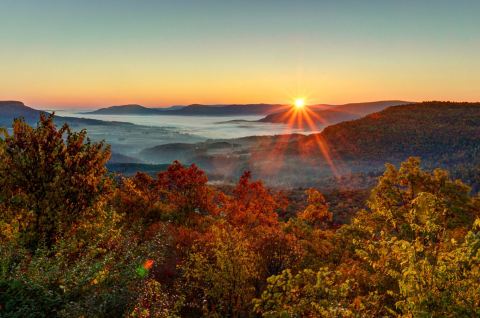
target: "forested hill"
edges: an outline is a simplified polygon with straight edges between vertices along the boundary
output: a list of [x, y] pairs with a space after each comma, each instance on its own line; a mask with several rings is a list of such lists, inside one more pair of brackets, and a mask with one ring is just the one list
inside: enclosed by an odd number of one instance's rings
[[[321, 134], [335, 154], [344, 159], [376, 159], [389, 160], [410, 155], [415, 155], [427, 158], [445, 159], [449, 162], [471, 160], [479, 153], [480, 145], [480, 103], [425, 102], [424, 103], [390, 107], [380, 112], [371, 114], [361, 119], [340, 123], [326, 128]], [[310, 141], [316, 137], [309, 136]]]

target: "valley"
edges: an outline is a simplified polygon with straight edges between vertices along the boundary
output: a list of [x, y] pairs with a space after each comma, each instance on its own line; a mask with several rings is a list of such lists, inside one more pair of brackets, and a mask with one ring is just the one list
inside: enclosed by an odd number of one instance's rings
[[[318, 116], [324, 116], [334, 124], [323, 126], [316, 132], [283, 123], [265, 123], [266, 119], [285, 115], [285, 113], [274, 113], [264, 117], [240, 116], [245, 109], [259, 107], [255, 112], [262, 112], [267, 108], [266, 104], [244, 106], [236, 110], [234, 119], [223, 121], [224, 115], [199, 117], [186, 115], [178, 116], [165, 115], [143, 116], [138, 114], [138, 107], [133, 107], [134, 114], [118, 114], [118, 109], [113, 107], [117, 114], [87, 114], [83, 112], [59, 111], [55, 120], [59, 124], [66, 122], [75, 130], [87, 129], [93, 141], [104, 141], [110, 145], [113, 153], [110, 163], [113, 171], [129, 175], [134, 174], [138, 170], [154, 174], [154, 167], [161, 167], [176, 160], [186, 164], [194, 163], [204, 170], [217, 182], [233, 182], [247, 169], [271, 186], [337, 188], [359, 188], [355, 179], [364, 179], [369, 175], [379, 175], [385, 162], [398, 163], [410, 156], [418, 156], [424, 159], [423, 165], [428, 168], [439, 167], [450, 168], [453, 172], [467, 175], [478, 163], [477, 155], [480, 145], [480, 105], [472, 103], [429, 102], [398, 105], [398, 101], [358, 103], [330, 107], [326, 110], [313, 109]], [[10, 111], [9, 116], [4, 115], [3, 122], [23, 115], [30, 124], [42, 112], [17, 103], [17, 109], [7, 108], [4, 101], [3, 113]], [[161, 111], [166, 112], [179, 111], [178, 106]], [[349, 118], [343, 122], [335, 123], [342, 118]], [[126, 110], [133, 111], [130, 105]], [[305, 109], [306, 114], [313, 110]], [[210, 106], [216, 108], [223, 106]]]

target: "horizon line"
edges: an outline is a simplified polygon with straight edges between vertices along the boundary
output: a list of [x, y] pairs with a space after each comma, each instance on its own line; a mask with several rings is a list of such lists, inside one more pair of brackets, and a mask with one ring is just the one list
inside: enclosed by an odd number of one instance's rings
[[[147, 108], [158, 108], [181, 107], [193, 106], [197, 105], [206, 106], [226, 106], [237, 105], [241, 106], [256, 105], [275, 105], [282, 106], [293, 105], [293, 101], [289, 103], [275, 103], [261, 102], [239, 103], [195, 103], [181, 104], [157, 105], [148, 105], [137, 103], [118, 103], [114, 104], [80, 105], [51, 105], [51, 106], [25, 102], [19, 99], [0, 99], [0, 102], [20, 102], [27, 106], [45, 110], [52, 109], [61, 110], [62, 108], [71, 109], [99, 109], [112, 107], [131, 106], [139, 106]], [[379, 100], [357, 101], [351, 101], [340, 103], [309, 103], [305, 106], [314, 106], [318, 105], [335, 106], [350, 104], [370, 103], [377, 102], [384, 102], [399, 101], [409, 103], [418, 103], [430, 101], [466, 102], [476, 103], [473, 101], [435, 100], [427, 99], [418, 101], [399, 99], [377, 99]]]

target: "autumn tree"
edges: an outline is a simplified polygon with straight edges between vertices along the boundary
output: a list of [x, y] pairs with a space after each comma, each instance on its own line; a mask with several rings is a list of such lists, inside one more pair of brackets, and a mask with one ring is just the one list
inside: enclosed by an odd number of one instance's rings
[[447, 249], [441, 248], [434, 260], [429, 253], [424, 253], [424, 247], [416, 241], [412, 245], [404, 242], [400, 249], [396, 251], [403, 259], [403, 265], [398, 279], [399, 291], [400, 296], [395, 305], [403, 315], [410, 316], [453, 317], [453, 316], [474, 317], [480, 316], [480, 218], [476, 222], [461, 244], [453, 240], [451, 247]]
[[385, 314], [416, 313], [408, 303], [410, 296], [418, 297], [419, 292], [430, 294], [429, 298], [421, 301], [426, 311], [441, 307], [440, 303], [445, 301], [451, 304], [457, 302], [447, 293], [435, 292], [435, 288], [446, 288], [438, 286], [438, 278], [445, 269], [453, 265], [451, 257], [455, 254], [456, 244], [465, 240], [466, 231], [472, 224], [479, 211], [477, 199], [469, 195], [470, 188], [459, 181], [450, 180], [447, 172], [437, 169], [431, 173], [421, 170], [419, 159], [409, 158], [398, 170], [391, 165], [387, 165], [387, 169], [372, 192], [367, 211], [362, 211], [353, 219], [350, 227], [357, 236], [351, 238], [358, 256], [362, 261], [362, 266], [365, 270], [365, 300], [378, 307], [378, 312]]
[[106, 172], [105, 164], [109, 157], [109, 149], [102, 143], [92, 143], [87, 137], [85, 131], [74, 132], [66, 125], [57, 130], [53, 116], [42, 116], [36, 128], [31, 127], [21, 120], [14, 121], [12, 135], [5, 132], [0, 142], [0, 305], [0, 316], [13, 317], [33, 316], [37, 317], [74, 316], [121, 316], [129, 304], [139, 279], [135, 275], [135, 269], [147, 256], [159, 261], [164, 252], [165, 238], [142, 242], [129, 233], [123, 232], [120, 226], [121, 218], [108, 204], [112, 183]]
[[[393, 165], [387, 164], [385, 172], [374, 189], [368, 202], [368, 206], [371, 213], [366, 215], [362, 213], [356, 220], [356, 224], [360, 222], [374, 235], [378, 235], [382, 231], [398, 238], [413, 239], [421, 230], [420, 226], [429, 221], [428, 217], [414, 212], [413, 208], [420, 203], [418, 197], [428, 195], [435, 201], [433, 215], [437, 223], [448, 232], [453, 235], [451, 230], [472, 224], [478, 212], [474, 201], [470, 196], [470, 188], [459, 180], [451, 180], [447, 171], [441, 169], [437, 169], [430, 173], [421, 169], [419, 158], [410, 157], [398, 170]], [[427, 214], [431, 210], [423, 210]]]
[[119, 185], [115, 190], [112, 200], [113, 205], [118, 212], [123, 214], [130, 225], [134, 225], [139, 222], [144, 225], [148, 225], [158, 221], [162, 221], [174, 219], [176, 210], [174, 203], [169, 201], [165, 198], [170, 193], [165, 190], [158, 189], [157, 180], [142, 172], [138, 172], [132, 177], [124, 177], [120, 180]]
[[193, 164], [188, 167], [183, 166], [180, 162], [174, 161], [167, 170], [159, 173], [156, 182], [156, 188], [167, 202], [174, 205], [178, 220], [187, 220], [184, 218], [197, 214], [202, 214], [215, 213], [214, 197], [214, 193], [211, 188], [207, 185], [208, 179], [205, 173]]
[[332, 213], [328, 209], [326, 201], [323, 195], [317, 190], [313, 189], [306, 190], [307, 197], [308, 195], [307, 202], [308, 204], [306, 208], [298, 214], [298, 218], [304, 221], [317, 228], [325, 228], [332, 221], [333, 217]]
[[250, 172], [246, 171], [242, 175], [233, 191], [231, 198], [227, 202], [224, 210], [228, 221], [235, 225], [252, 228], [260, 225], [273, 226], [278, 225], [278, 217], [277, 210], [282, 208], [277, 197], [266, 188], [261, 181], [252, 181], [252, 176]]
[[258, 277], [258, 256], [254, 251], [250, 243], [242, 232], [227, 225], [212, 226], [210, 233], [204, 237], [203, 242], [199, 240], [181, 268], [183, 272], [183, 289], [187, 296], [186, 301], [195, 309], [207, 316], [234, 317], [240, 317], [246, 315], [251, 309], [251, 301], [255, 295], [255, 282]]
[[261, 181], [253, 181], [251, 173], [247, 171], [240, 178], [231, 195], [225, 201], [223, 209], [226, 220], [233, 226], [245, 233], [246, 237], [251, 243], [251, 247], [257, 254], [263, 256], [259, 259], [260, 275], [260, 280], [256, 282], [257, 293], [263, 288], [266, 278], [272, 275], [276, 275], [286, 268], [293, 267], [301, 257], [301, 253], [295, 236], [285, 232], [277, 213], [286, 209], [288, 202], [284, 196], [280, 193], [276, 193], [265, 187]]
[[12, 134], [4, 133], [0, 143], [0, 204], [2, 208], [12, 212], [10, 218], [18, 218], [20, 211], [27, 213], [21, 218], [28, 219], [25, 234], [26, 238], [34, 248], [37, 242], [42, 241], [49, 246], [53, 243], [66, 231], [74, 229], [76, 223], [82, 218], [95, 218], [92, 208], [108, 190], [110, 182], [106, 174], [105, 164], [110, 158], [110, 149], [102, 143], [93, 143], [86, 137], [86, 131], [74, 132], [66, 125], [58, 129], [55, 125], [53, 115], [46, 115], [42, 114], [37, 127], [33, 128], [21, 119], [14, 121]]
[[[469, 187], [440, 169], [431, 171], [423, 170], [418, 158], [410, 158], [397, 168], [389, 164], [372, 191], [365, 208], [357, 212], [349, 224], [340, 225], [333, 223], [333, 216], [323, 195], [315, 189], [308, 190], [306, 204], [287, 220], [278, 215], [287, 208], [288, 200], [245, 172], [232, 190], [224, 193], [209, 184], [205, 173], [194, 165], [185, 166], [176, 161], [166, 170], [153, 177], [143, 173], [113, 182], [105, 172], [110, 150], [102, 143], [91, 143], [85, 131], [73, 132], [67, 125], [57, 129], [52, 116], [42, 115], [37, 127], [31, 127], [21, 120], [15, 120], [11, 134], [2, 129], [0, 141], [0, 317], [73, 317], [166, 317], [189, 316], [230, 317], [480, 317], [480, 198], [472, 195]], [[342, 205], [338, 205], [335, 214], [339, 213]]]
[[181, 317], [178, 313], [178, 305], [181, 301], [176, 301], [162, 288], [161, 284], [153, 279], [147, 279], [144, 284], [133, 308], [128, 317], [131, 318], [172, 318]]
[[297, 260], [297, 267], [312, 268], [316, 269], [321, 266], [326, 264], [330, 259], [330, 255], [334, 249], [333, 244], [334, 231], [332, 224], [333, 214], [331, 213], [324, 197], [317, 189], [310, 189], [305, 192], [307, 195], [307, 206], [302, 210], [297, 213], [297, 217], [289, 219], [284, 225], [284, 231], [295, 238], [301, 252], [301, 258]]
[[295, 274], [290, 270], [285, 270], [281, 274], [268, 278], [268, 285], [261, 297], [253, 301], [255, 312], [264, 317], [352, 317], [355, 306], [354, 302], [350, 303], [350, 298], [354, 288], [354, 282], [347, 280], [344, 282], [339, 274], [326, 268], [322, 268], [317, 271], [306, 269]]
[[[256, 312], [266, 317], [297, 316], [342, 317], [361, 316], [424, 317], [452, 317], [457, 316], [474, 317], [479, 314], [479, 259], [478, 220], [474, 222], [479, 213], [478, 198], [470, 196], [468, 187], [461, 182], [451, 180], [445, 171], [439, 170], [430, 173], [421, 169], [419, 159], [409, 158], [398, 170], [390, 165], [373, 190], [367, 210], [359, 212], [350, 225], [344, 225], [329, 241], [333, 244], [341, 242], [334, 253], [339, 255], [333, 260], [327, 260], [321, 270], [287, 270], [278, 275], [269, 278], [267, 287], [260, 297], [254, 301]], [[301, 226], [309, 219], [301, 214], [295, 223], [289, 222], [288, 228], [298, 237], [302, 236]]]

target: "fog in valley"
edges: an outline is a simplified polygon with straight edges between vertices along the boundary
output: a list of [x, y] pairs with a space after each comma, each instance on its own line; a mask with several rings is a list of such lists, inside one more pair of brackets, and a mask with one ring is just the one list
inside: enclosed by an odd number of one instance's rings
[[179, 160], [185, 163], [192, 163], [196, 160], [201, 162], [197, 163], [215, 173], [227, 174], [232, 172], [232, 165], [237, 165], [239, 159], [244, 159], [249, 155], [249, 151], [256, 143], [258, 138], [251, 136], [272, 136], [296, 133], [307, 134], [319, 131], [308, 128], [292, 128], [285, 124], [258, 122], [263, 116], [179, 116], [164, 115], [160, 116], [151, 115], [147, 116], [139, 115], [102, 115], [88, 114], [80, 110], [55, 110], [56, 116], [85, 118], [113, 122], [117, 124], [107, 126], [101, 125], [90, 125], [73, 128], [87, 129], [89, 137], [95, 141], [105, 140], [111, 147], [113, 155], [110, 163], [130, 163], [163, 164], [170, 163], [174, 160]]

